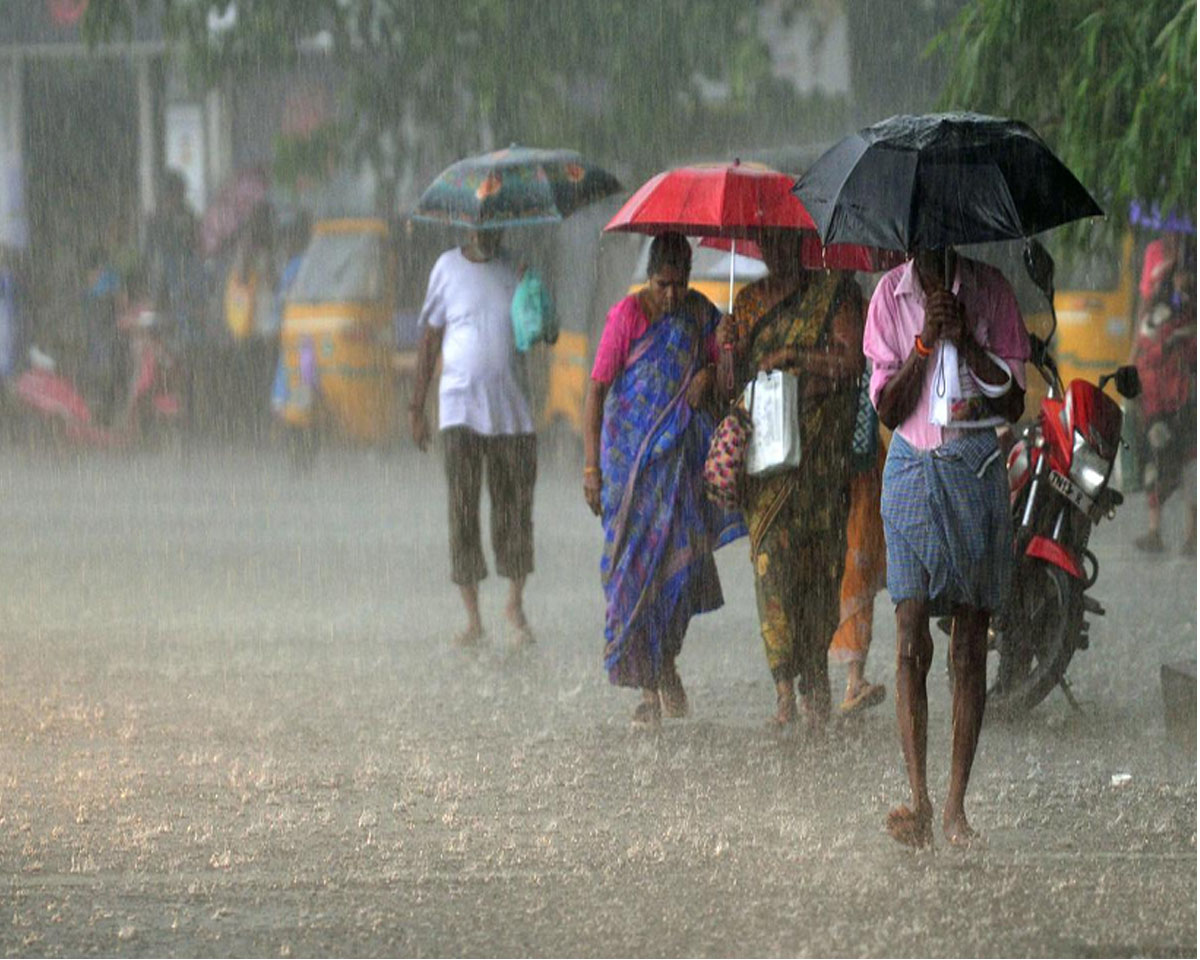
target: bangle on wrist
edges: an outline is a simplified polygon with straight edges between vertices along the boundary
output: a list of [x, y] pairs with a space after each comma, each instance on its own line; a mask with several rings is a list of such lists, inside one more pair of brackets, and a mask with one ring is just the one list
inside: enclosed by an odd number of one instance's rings
[[923, 358], [926, 358], [930, 356], [932, 352], [932, 348], [926, 345], [923, 341], [919, 333], [915, 336], [914, 347], [919, 356]]
[[585, 477], [591, 475], [600, 476], [601, 472], [599, 467], [592, 466], [584, 467], [583, 472]]

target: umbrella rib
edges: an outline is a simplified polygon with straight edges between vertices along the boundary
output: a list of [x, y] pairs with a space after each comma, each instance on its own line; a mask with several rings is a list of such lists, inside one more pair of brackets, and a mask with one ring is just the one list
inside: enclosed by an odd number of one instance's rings
[[829, 205], [829, 218], [824, 231], [818, 231], [823, 244], [827, 243], [834, 224], [835, 213], [839, 208], [839, 200], [850, 178], [865, 155], [863, 150], [855, 163], [849, 165], [839, 182]]
[[1028, 237], [1031, 232], [1021, 216], [1009, 185], [1008, 178], [1004, 176], [998, 165], [993, 163], [993, 166], [998, 170], [999, 179], [1004, 188], [1005, 197], [1008, 202], [1010, 209], [1014, 214], [1022, 236]]
[[910, 180], [908, 193], [910, 198], [910, 205], [906, 222], [903, 229], [904, 234], [905, 252], [910, 253], [915, 241], [917, 226], [917, 213], [922, 203], [919, 173], [921, 166], [921, 157], [918, 153], [910, 169]]

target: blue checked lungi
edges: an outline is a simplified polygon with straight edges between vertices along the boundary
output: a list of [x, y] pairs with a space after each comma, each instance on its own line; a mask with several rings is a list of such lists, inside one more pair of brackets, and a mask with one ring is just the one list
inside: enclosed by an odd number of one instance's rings
[[887, 549], [887, 587], [895, 605], [906, 599], [928, 599], [930, 614], [947, 615], [958, 605], [997, 611], [1007, 598], [1012, 568], [1012, 528], [1006, 471], [994, 431], [987, 429], [969, 431], [933, 450], [919, 451], [897, 434], [893, 435], [883, 475], [881, 509]]

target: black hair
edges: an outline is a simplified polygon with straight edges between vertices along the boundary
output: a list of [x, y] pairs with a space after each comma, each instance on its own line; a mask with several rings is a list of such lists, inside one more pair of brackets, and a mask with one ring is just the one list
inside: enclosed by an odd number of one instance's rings
[[647, 276], [654, 276], [665, 267], [676, 267], [690, 274], [692, 259], [692, 249], [686, 237], [680, 232], [668, 232], [656, 235], [650, 247], [647, 271]]

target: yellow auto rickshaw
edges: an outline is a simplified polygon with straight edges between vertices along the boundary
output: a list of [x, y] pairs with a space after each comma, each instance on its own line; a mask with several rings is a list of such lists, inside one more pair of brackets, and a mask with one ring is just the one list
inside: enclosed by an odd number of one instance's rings
[[304, 438], [314, 448], [316, 426], [325, 426], [355, 442], [375, 444], [390, 436], [394, 428], [396, 377], [396, 259], [386, 220], [375, 218], [318, 220], [294, 281], [286, 294], [280, 338], [280, 367], [272, 399], [275, 411], [297, 439]]
[[[1133, 338], [1137, 290], [1133, 235], [1128, 232], [1114, 243], [1101, 243], [1081, 253], [1065, 253], [1058, 258], [1059, 276], [1055, 302], [1058, 325], [1055, 341], [1056, 359], [1064, 384], [1080, 377], [1095, 383], [1100, 376], [1128, 362]], [[1121, 402], [1111, 382], [1105, 389], [1116, 401]]]

